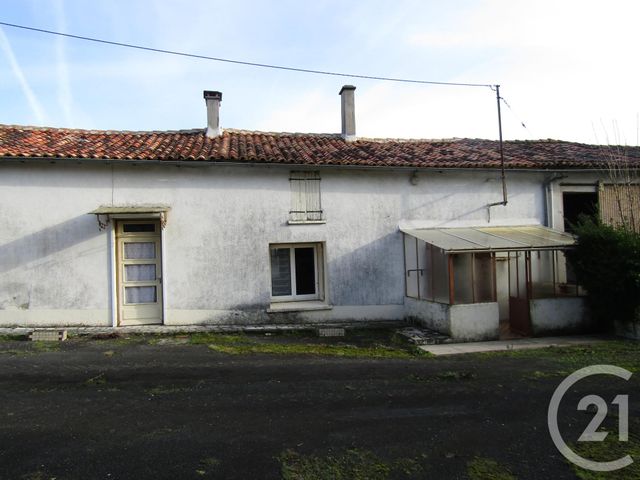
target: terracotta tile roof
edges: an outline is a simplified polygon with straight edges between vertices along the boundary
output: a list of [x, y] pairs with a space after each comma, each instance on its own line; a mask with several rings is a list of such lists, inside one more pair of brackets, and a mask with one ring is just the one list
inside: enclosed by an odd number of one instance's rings
[[[203, 130], [154, 132], [102, 131], [0, 125], [0, 157], [49, 158], [173, 161], [257, 163], [272, 164], [431, 168], [499, 168], [498, 141], [474, 139], [418, 140], [368, 139], [346, 142], [338, 134], [308, 134], [256, 132], [226, 129], [221, 136], [213, 139], [206, 138]], [[562, 168], [603, 168], [609, 149], [606, 147], [552, 140], [508, 141], [503, 144], [507, 168], [557, 169]], [[625, 159], [635, 165], [640, 166], [640, 147], [624, 148]]]

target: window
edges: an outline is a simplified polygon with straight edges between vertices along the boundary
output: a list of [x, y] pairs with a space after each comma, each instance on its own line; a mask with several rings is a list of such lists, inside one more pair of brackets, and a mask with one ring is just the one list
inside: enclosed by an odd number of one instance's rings
[[292, 245], [270, 245], [270, 251], [272, 298], [276, 301], [311, 300], [322, 299], [322, 273], [323, 269], [321, 244], [296, 244]]
[[323, 213], [321, 205], [320, 180], [320, 174], [316, 171], [295, 171], [290, 173], [291, 205], [289, 223], [318, 223], [323, 221]]

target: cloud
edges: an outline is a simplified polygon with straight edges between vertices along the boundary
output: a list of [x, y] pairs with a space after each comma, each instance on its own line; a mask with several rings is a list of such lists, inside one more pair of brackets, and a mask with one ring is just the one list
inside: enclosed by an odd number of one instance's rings
[[46, 116], [44, 111], [34, 92], [31, 88], [22, 69], [15, 56], [10, 43], [1, 26], [0, 28], [0, 48], [4, 53], [8, 60], [13, 73], [17, 80], [28, 102], [34, 116], [39, 124], [45, 123]]

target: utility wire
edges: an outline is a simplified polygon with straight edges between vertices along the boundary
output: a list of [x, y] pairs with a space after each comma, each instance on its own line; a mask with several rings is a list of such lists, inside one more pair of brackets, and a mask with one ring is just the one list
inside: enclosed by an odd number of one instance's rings
[[515, 112], [507, 101], [502, 96], [501, 98], [502, 102], [506, 105], [511, 112], [516, 118], [523, 128], [527, 129], [527, 127], [525, 123], [517, 116]]
[[[528, 130], [527, 126], [526, 125], [515, 113], [515, 112], [505, 98], [497, 93], [498, 95], [498, 100], [502, 102], [509, 109], [516, 119], [524, 129]], [[490, 85], [489, 88], [493, 91], [497, 92], [499, 85]]]
[[101, 39], [71, 34], [4, 22], [0, 21], [0, 25], [20, 29], [98, 43], [171, 55], [235, 64], [258, 67], [322, 75], [385, 81], [406, 83], [474, 87], [485, 87], [492, 88], [495, 86], [488, 84], [433, 81], [365, 75], [335, 72], [301, 68], [253, 62], [209, 56], [177, 51], [156, 48]]

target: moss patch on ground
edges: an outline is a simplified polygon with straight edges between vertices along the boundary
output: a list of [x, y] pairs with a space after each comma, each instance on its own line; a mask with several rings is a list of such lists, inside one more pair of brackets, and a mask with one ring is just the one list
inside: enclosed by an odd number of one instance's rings
[[640, 372], [640, 342], [621, 340], [612, 340], [590, 345], [582, 345], [562, 347], [549, 347], [537, 349], [509, 350], [493, 352], [487, 352], [475, 354], [478, 358], [503, 357], [544, 360], [548, 360], [554, 364], [556, 369], [548, 371], [536, 371], [531, 375], [535, 378], [543, 378], [555, 375], [567, 375], [580, 368], [591, 365], [602, 364], [610, 364], [622, 367], [632, 372]]
[[281, 342], [274, 338], [268, 338], [246, 335], [207, 334], [192, 337], [192, 343], [202, 343], [207, 344], [209, 349], [218, 352], [231, 355], [252, 354], [299, 355], [318, 355], [344, 357], [377, 358], [414, 358], [419, 355], [420, 350], [415, 352], [395, 345], [384, 345], [376, 343], [367, 344], [362, 342], [358, 344], [349, 343], [348, 340], [335, 343], [310, 343], [306, 338], [288, 338], [286, 342]]
[[416, 459], [403, 458], [390, 461], [382, 459], [368, 450], [351, 449], [344, 452], [327, 454], [323, 456], [311, 455], [303, 455], [291, 450], [284, 451], [278, 459], [281, 465], [282, 480], [385, 480], [391, 478], [415, 478], [422, 473], [422, 467]]
[[516, 480], [516, 478], [508, 469], [492, 459], [481, 457], [475, 457], [474, 459], [467, 463], [467, 474], [471, 480]]
[[375, 347], [360, 347], [352, 345], [308, 344], [275, 344], [228, 343], [224, 344], [209, 344], [208, 348], [217, 352], [236, 355], [241, 354], [270, 354], [285, 355], [289, 354], [298, 355], [319, 355], [345, 357], [393, 358], [415, 358], [415, 355], [405, 350], [379, 346]]
[[61, 350], [61, 342], [53, 341], [21, 341], [18, 348], [18, 344], [9, 348], [0, 348], [0, 354], [11, 355], [29, 355], [47, 352], [53, 352]]
[[609, 433], [603, 442], [577, 442], [570, 446], [576, 453], [586, 459], [602, 462], [612, 461], [630, 455], [634, 461], [630, 466], [611, 472], [596, 472], [583, 469], [571, 463], [571, 465], [578, 478], [585, 480], [604, 480], [608, 479], [625, 480], [635, 480], [640, 479], [640, 428], [640, 420], [630, 419], [628, 442], [619, 441], [617, 430], [617, 415], [608, 415], [612, 423], [612, 428], [607, 428]]
[[0, 337], [0, 342], [24, 341], [28, 339], [27, 335], [15, 334], [1, 334]]

